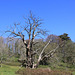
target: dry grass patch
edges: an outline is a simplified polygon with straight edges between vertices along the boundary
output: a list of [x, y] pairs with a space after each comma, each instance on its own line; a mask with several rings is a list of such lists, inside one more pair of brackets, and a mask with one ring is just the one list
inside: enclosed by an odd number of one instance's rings
[[72, 75], [72, 73], [68, 71], [52, 71], [48, 68], [41, 68], [35, 69], [31, 69], [27, 68], [29, 69], [20, 69], [15, 73], [22, 75]]

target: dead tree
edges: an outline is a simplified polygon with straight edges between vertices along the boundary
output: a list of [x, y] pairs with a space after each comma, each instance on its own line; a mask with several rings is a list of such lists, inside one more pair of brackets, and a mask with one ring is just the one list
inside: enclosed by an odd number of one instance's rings
[[[35, 15], [34, 17], [30, 11], [30, 14], [28, 18], [24, 18], [25, 20], [25, 25], [15, 24], [13, 24], [15, 25], [11, 27], [11, 29], [5, 31], [10, 33], [10, 37], [12, 35], [15, 37], [20, 37], [22, 40], [24, 45], [25, 45], [26, 54], [26, 58], [25, 62], [26, 60], [25, 64], [26, 62], [26, 67], [33, 68], [39, 67], [38, 66], [41, 60], [42, 60], [46, 57], [47, 58], [53, 57], [52, 56], [56, 50], [59, 46], [59, 45], [54, 49], [47, 53], [46, 55], [42, 56], [43, 53], [52, 40], [50, 39], [48, 43], [45, 45], [43, 49], [42, 49], [40, 54], [38, 54], [38, 50], [41, 48], [39, 48], [35, 50], [33, 50], [33, 46], [36, 44], [38, 44], [34, 42], [35, 37], [39, 37], [37, 36], [39, 35], [43, 34], [42, 35], [46, 34], [46, 31], [42, 29], [41, 28], [42, 20], [40, 20], [40, 19], [35, 17]], [[36, 65], [34, 62], [34, 57], [37, 53], [38, 55], [38, 59]], [[28, 35], [28, 41], [26, 41], [26, 35]]]

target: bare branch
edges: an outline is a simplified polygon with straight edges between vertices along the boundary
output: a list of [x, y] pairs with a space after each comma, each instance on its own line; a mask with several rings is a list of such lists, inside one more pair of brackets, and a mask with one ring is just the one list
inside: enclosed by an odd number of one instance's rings
[[49, 52], [45, 55], [42, 57], [42, 59], [46, 57], [47, 58], [51, 58], [59, 47], [59, 46], [63, 47], [64, 43], [63, 45], [64, 42], [60, 43], [59, 45], [57, 45], [55, 49], [51, 50], [49, 51], [51, 52]]
[[49, 40], [49, 41], [43, 49], [40, 54], [39, 57], [38, 61], [40, 61], [42, 57], [42, 55], [47, 46], [51, 43], [52, 39]]
[[39, 56], [38, 51], [41, 49], [39, 48], [37, 49], [33, 52], [33, 55], [38, 54]]
[[59, 47], [59, 44], [57, 47], [46, 54], [43, 58], [48, 57], [46, 58], [51, 57], [52, 57], [52, 56], [56, 51]]

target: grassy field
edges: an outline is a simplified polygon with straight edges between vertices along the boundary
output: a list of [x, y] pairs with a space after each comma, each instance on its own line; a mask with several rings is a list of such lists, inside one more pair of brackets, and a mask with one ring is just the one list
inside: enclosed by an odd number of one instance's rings
[[[43, 74], [44, 75], [45, 74], [45, 75], [63, 75], [64, 72], [64, 75], [71, 75], [71, 74], [68, 73], [71, 72], [71, 71], [67, 71], [66, 72], [63, 69], [62, 71], [59, 71], [59, 70], [52, 70], [52, 72], [49, 72], [47, 69], [44, 69], [44, 68], [47, 68], [47, 66], [44, 67], [43, 65], [43, 68], [40, 69], [40, 68], [32, 70], [31, 69], [24, 69], [24, 68], [20, 68], [19, 66], [10, 66], [10, 65], [4, 65], [4, 64], [2, 64], [2, 67], [0, 67], [0, 75], [18, 75], [19, 73], [20, 75], [42, 75]], [[75, 75], [75, 71], [72, 71], [72, 75]], [[14, 73], [17, 72], [17, 74]], [[34, 74], [34, 73], [37, 73], [37, 74]], [[33, 73], [31, 74], [31, 73]], [[41, 73], [39, 74], [39, 73]], [[41, 67], [42, 67], [42, 66]], [[45, 70], [46, 70], [46, 71]], [[24, 73], [24, 74], [23, 74]], [[51, 74], [50, 74], [51, 73]], [[66, 73], [66, 74], [65, 74]]]
[[71, 73], [74, 75], [75, 75], [75, 72]]
[[0, 75], [16, 75], [15, 72], [19, 70], [19, 67], [17, 66], [10, 66], [2, 64], [2, 67], [0, 67]]

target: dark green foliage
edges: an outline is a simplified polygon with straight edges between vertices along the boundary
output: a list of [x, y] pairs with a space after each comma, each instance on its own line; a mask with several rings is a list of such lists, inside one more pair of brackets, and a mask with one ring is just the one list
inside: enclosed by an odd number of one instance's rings
[[69, 38], [67, 33], [63, 33], [65, 34], [58, 36], [63, 40], [61, 41], [67, 40], [65, 41], [71, 40], [70, 37]]
[[[58, 55], [56, 56], [58, 56], [62, 63], [63, 62], [69, 64], [74, 64], [75, 62], [75, 47], [74, 43], [70, 40], [69, 40], [67, 41], [66, 41], [63, 47], [59, 49]], [[61, 57], [59, 57], [59, 56], [60, 56]]]
[[58, 36], [63, 40], [61, 41], [65, 41], [64, 44], [64, 45], [60, 50], [58, 54], [62, 55], [61, 56], [61, 58], [64, 63], [71, 64], [73, 65], [75, 62], [75, 46], [73, 42], [71, 41], [70, 36], [69, 38], [67, 33], [63, 33], [65, 34]]
[[44, 58], [41, 62], [40, 60], [40, 65], [48, 65], [49, 63], [48, 62], [48, 58]]

